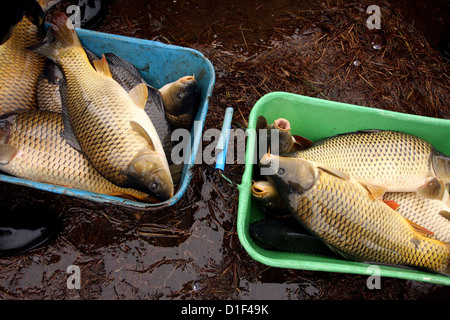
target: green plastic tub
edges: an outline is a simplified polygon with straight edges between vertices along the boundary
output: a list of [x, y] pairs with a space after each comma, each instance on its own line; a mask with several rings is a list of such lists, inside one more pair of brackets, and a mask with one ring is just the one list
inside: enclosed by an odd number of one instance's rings
[[285, 118], [290, 121], [293, 134], [301, 135], [313, 141], [341, 133], [365, 129], [388, 129], [406, 132], [426, 139], [444, 154], [450, 154], [450, 120], [441, 119], [405, 114], [335, 102], [288, 93], [280, 92], [273, 92], [262, 97], [255, 105], [250, 114], [249, 121], [245, 171], [239, 189], [239, 203], [237, 225], [238, 236], [243, 246], [252, 258], [264, 264], [275, 267], [319, 271], [358, 274], [371, 276], [375, 275], [427, 282], [438, 284], [450, 285], [450, 277], [443, 275], [431, 273], [405, 268], [381, 265], [377, 265], [379, 273], [374, 273], [373, 267], [368, 264], [356, 262], [338, 258], [309, 254], [281, 252], [265, 250], [256, 244], [249, 235], [249, 224], [265, 217], [260, 205], [252, 198], [251, 189], [253, 171], [255, 164], [254, 157], [256, 138], [256, 132], [255, 127], [258, 116], [263, 115], [270, 124], [277, 118]]

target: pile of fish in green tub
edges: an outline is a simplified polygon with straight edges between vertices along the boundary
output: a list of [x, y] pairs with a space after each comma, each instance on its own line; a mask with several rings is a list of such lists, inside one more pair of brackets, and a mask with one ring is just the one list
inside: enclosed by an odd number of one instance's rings
[[[386, 192], [384, 200], [376, 191], [360, 184], [346, 174], [331, 167], [296, 158], [291, 155], [305, 151], [298, 151], [278, 157], [273, 155], [259, 156], [260, 162], [255, 162], [260, 128], [258, 123], [262, 116], [270, 125], [278, 119], [285, 119], [292, 135], [313, 142], [322, 141], [316, 144], [323, 149], [332, 138], [336, 141], [359, 135], [350, 133], [359, 131], [369, 135], [392, 131], [406, 133], [409, 138], [420, 137], [439, 151], [435, 155], [439, 159], [450, 153], [450, 121], [446, 120], [406, 114], [340, 103], [283, 92], [274, 92], [262, 97], [252, 109], [249, 121], [245, 171], [239, 189], [239, 204], [237, 226], [238, 235], [245, 249], [255, 260], [274, 267], [358, 274], [382, 277], [391, 277], [450, 285], [448, 251], [448, 244], [430, 239], [435, 237], [433, 230], [425, 228], [401, 216], [404, 221], [399, 220], [399, 203], [387, 201]], [[257, 200], [253, 187], [254, 180], [268, 179], [285, 204], [290, 226], [281, 224], [280, 237], [283, 231], [288, 243], [263, 243], [275, 233], [264, 222], [277, 220], [271, 207]], [[402, 265], [401, 249], [398, 253], [386, 243], [401, 243], [395, 237], [403, 235], [403, 231], [413, 236], [408, 241], [414, 249], [423, 246], [416, 238], [431, 244], [431, 250], [442, 252], [442, 264], [434, 270]], [[381, 262], [371, 259], [381, 252], [391, 250], [390, 259]], [[370, 202], [377, 202], [382, 212], [373, 216], [373, 212], [364, 207]], [[259, 174], [262, 168], [267, 169], [275, 159], [275, 170], [265, 176]], [[329, 149], [328, 153], [344, 153], [346, 146], [337, 145], [336, 149]], [[425, 248], [423, 257], [417, 253], [416, 259], [435, 259]], [[400, 224], [400, 228], [390, 232], [391, 226], [383, 221], [388, 216], [391, 224]], [[306, 232], [293, 231], [295, 222]], [[408, 169], [414, 170], [417, 163], [410, 163]], [[448, 212], [444, 213], [446, 222], [448, 234]], [[299, 146], [307, 151], [315, 146]], [[353, 186], [359, 184], [355, 189], [346, 189], [349, 185]], [[355, 243], [362, 244], [362, 247], [352, 248]], [[324, 194], [333, 194], [328, 199], [324, 199]], [[362, 203], [358, 201], [360, 195], [365, 198]], [[399, 160], [392, 158], [392, 166]], [[357, 226], [345, 227], [355, 222]], [[438, 190], [444, 185], [433, 186]], [[390, 249], [382, 248], [383, 242]], [[440, 196], [449, 197], [441, 191]], [[356, 145], [362, 143], [356, 138]], [[271, 201], [272, 207], [277, 201]], [[308, 217], [314, 217], [311, 222]]]

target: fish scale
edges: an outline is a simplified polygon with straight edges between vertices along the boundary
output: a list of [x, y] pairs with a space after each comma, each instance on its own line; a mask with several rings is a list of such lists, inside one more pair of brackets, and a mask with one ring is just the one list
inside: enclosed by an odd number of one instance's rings
[[[444, 201], [433, 199], [427, 199], [414, 193], [401, 192], [395, 193], [388, 192], [383, 197], [384, 200], [390, 200], [394, 201], [400, 206], [395, 210], [409, 220], [417, 224], [433, 233], [430, 237], [437, 239], [444, 242], [450, 242], [450, 208]], [[446, 214], [446, 218], [442, 214]]]
[[410, 192], [415, 191], [425, 184], [427, 180], [435, 175], [432, 164], [432, 160], [435, 154], [433, 146], [426, 141], [415, 136], [400, 132], [379, 130], [370, 130], [339, 135], [318, 141], [311, 148], [295, 152], [294, 156], [333, 167], [353, 177], [361, 183], [376, 186], [383, 186], [387, 191], [400, 192]]
[[67, 144], [60, 134], [63, 129], [63, 123], [61, 114], [46, 111], [30, 110], [21, 112], [0, 121], [8, 123], [10, 129], [7, 140], [1, 142], [14, 147], [19, 151], [6, 165], [0, 165], [0, 170], [16, 176], [36, 181], [75, 188], [105, 194], [114, 195], [154, 202], [157, 201], [145, 193], [132, 189], [120, 188], [105, 179], [94, 169], [83, 155]]
[[25, 16], [17, 26], [11, 38], [0, 46], [0, 109], [1, 115], [12, 111], [36, 108], [36, 92], [35, 88], [38, 77], [45, 64], [45, 58], [35, 53], [26, 50], [26, 47], [41, 41], [43, 37], [39, 33], [38, 28], [29, 21]]
[[[45, 34], [42, 28], [35, 26], [25, 15], [20, 22], [16, 26], [10, 39], [0, 46], [0, 114], [22, 110], [37, 109], [36, 85], [39, 75], [43, 69], [46, 58], [27, 49], [29, 46], [34, 45], [43, 40]], [[50, 0], [37, 0], [37, 2], [42, 8], [45, 13], [57, 2]]]
[[449, 255], [448, 250], [442, 243], [417, 235], [404, 219], [399, 215], [390, 213], [390, 208], [380, 201], [371, 200], [368, 193], [352, 183], [335, 177], [323, 171], [319, 171], [319, 176], [315, 185], [298, 199], [298, 203], [295, 207], [298, 219], [310, 230], [327, 243], [334, 247], [345, 251], [346, 255], [355, 260], [414, 266], [432, 270], [443, 270], [448, 263]]

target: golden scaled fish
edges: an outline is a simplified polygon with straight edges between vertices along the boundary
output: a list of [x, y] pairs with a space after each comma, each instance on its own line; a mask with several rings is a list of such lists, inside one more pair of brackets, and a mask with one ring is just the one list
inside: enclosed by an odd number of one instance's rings
[[148, 202], [158, 202], [158, 200], [141, 191], [116, 186], [99, 174], [82, 154], [66, 143], [61, 134], [63, 127], [62, 114], [36, 110], [29, 110], [3, 116], [0, 122], [0, 170], [12, 175], [29, 180], [57, 185], [99, 193]]
[[63, 135], [71, 145], [82, 152], [93, 166], [107, 179], [118, 186], [138, 189], [151, 194], [162, 201], [167, 200], [173, 196], [174, 188], [169, 166], [160, 140], [151, 120], [144, 111], [148, 95], [147, 85], [141, 83], [128, 92], [117, 83], [112, 77], [105, 57], [94, 62], [95, 68], [91, 65], [71, 23], [64, 14], [59, 12], [54, 15], [49, 31], [54, 35], [54, 41], [45, 41], [31, 49], [50, 58], [62, 69], [65, 79], [60, 89], [62, 98], [64, 129]]
[[166, 117], [170, 124], [173, 130], [180, 128], [190, 130], [200, 103], [200, 94], [197, 82], [194, 76], [185, 76], [175, 81], [165, 85], [159, 89], [164, 104]]
[[[36, 85], [38, 77], [44, 66], [46, 58], [36, 53], [27, 50], [27, 47], [38, 43], [43, 40], [45, 35], [44, 26], [38, 27], [25, 15], [14, 29], [11, 37], [4, 43], [0, 47], [0, 114], [4, 114], [12, 111], [21, 110], [34, 109], [37, 107], [36, 96]], [[56, 1], [49, 0], [38, 0], [40, 5], [45, 13]]]
[[260, 166], [268, 167], [274, 164], [279, 165], [276, 173], [268, 177], [276, 187], [291, 213], [302, 225], [336, 252], [348, 259], [364, 262], [406, 266], [443, 274], [450, 275], [450, 244], [426, 237], [415, 225], [410, 223], [397, 212], [380, 200], [375, 199], [365, 188], [354, 179], [334, 169], [299, 158], [282, 157], [266, 154], [260, 162]]
[[412, 192], [386, 192], [383, 197], [383, 201], [393, 201], [398, 206], [395, 210], [407, 219], [431, 232], [430, 237], [445, 242], [450, 242], [450, 208], [447, 203], [441, 200], [425, 198]]
[[376, 198], [381, 198], [385, 192], [416, 192], [427, 198], [440, 199], [444, 196], [446, 187], [450, 182], [450, 158], [439, 152], [428, 142], [411, 134], [393, 131], [379, 130], [365, 130], [338, 135], [318, 141], [310, 148], [295, 152], [293, 156], [323, 164], [334, 168], [351, 176], [367, 187]]

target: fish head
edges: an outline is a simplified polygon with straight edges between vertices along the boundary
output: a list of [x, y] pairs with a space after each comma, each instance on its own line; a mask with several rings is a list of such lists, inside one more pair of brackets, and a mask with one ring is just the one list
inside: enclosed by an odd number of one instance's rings
[[48, 59], [44, 67], [43, 74], [48, 81], [49, 83], [56, 84], [61, 84], [61, 83], [64, 78], [64, 76], [60, 68], [52, 61]]
[[260, 180], [262, 181], [257, 181], [252, 184], [252, 194], [264, 207], [275, 210], [282, 209], [280, 203], [284, 203], [274, 186], [268, 181]]
[[193, 113], [200, 100], [200, 97], [197, 82], [194, 76], [184, 76], [176, 81], [169, 84], [160, 89], [164, 103], [166, 109], [170, 114], [177, 115], [188, 113]]
[[129, 167], [128, 174], [132, 183], [136, 185], [136, 189], [139, 189], [148, 193], [161, 201], [165, 201], [174, 196], [174, 189], [172, 177], [169, 169], [168, 168], [166, 159], [164, 155], [154, 152], [147, 152], [139, 155], [132, 161]]
[[279, 194], [284, 198], [287, 196], [295, 194], [301, 194], [310, 189], [314, 184], [318, 175], [318, 171], [316, 167], [312, 162], [299, 158], [278, 156], [271, 154], [266, 154], [261, 160], [259, 164], [260, 167], [271, 167], [274, 173], [268, 177], [274, 184]]
[[257, 181], [253, 183], [252, 188], [252, 194], [257, 198], [264, 198], [269, 196], [274, 192], [276, 192], [272, 185], [268, 181], [264, 181], [260, 180], [262, 181]]

